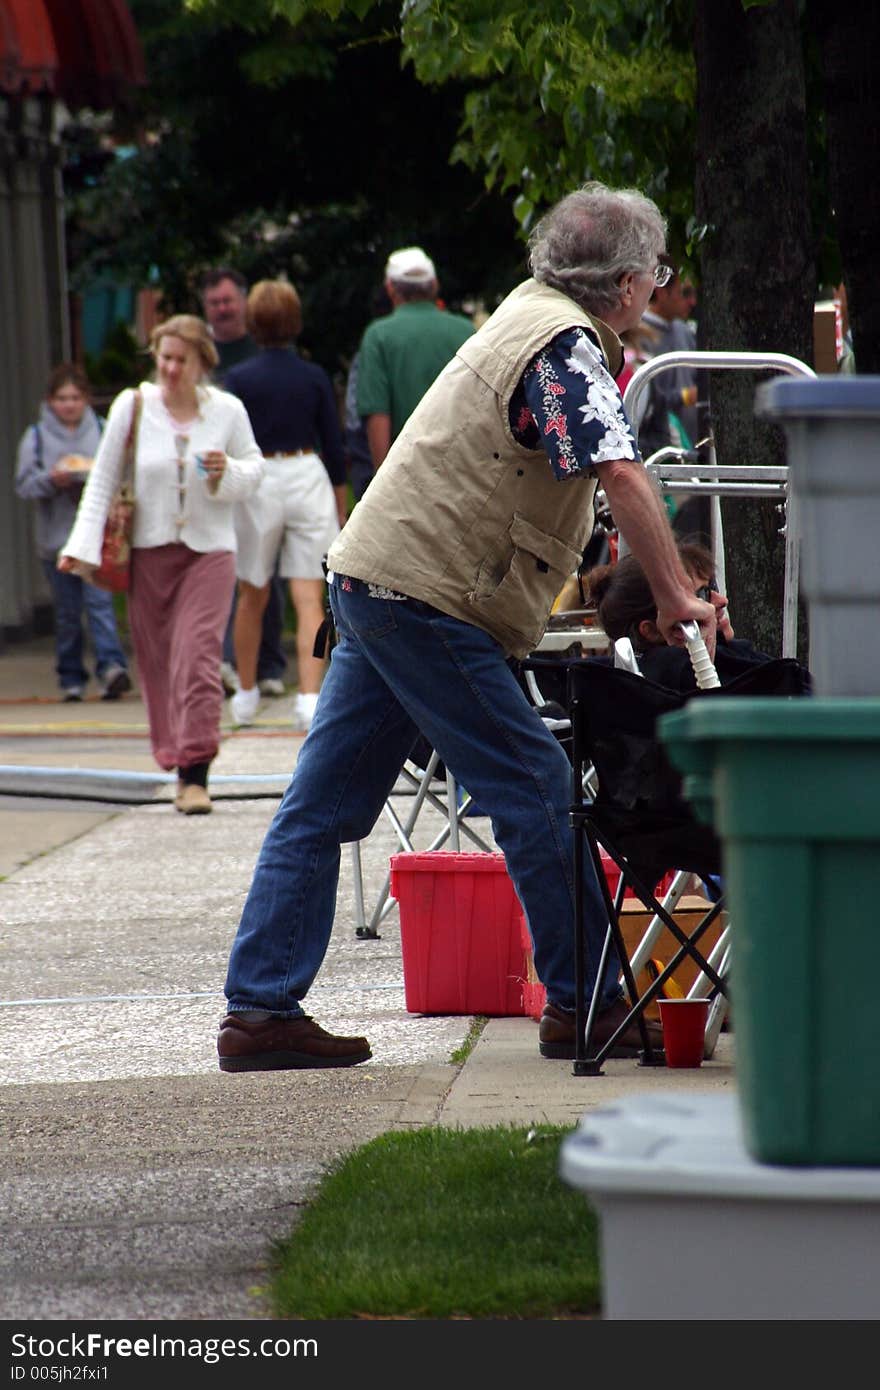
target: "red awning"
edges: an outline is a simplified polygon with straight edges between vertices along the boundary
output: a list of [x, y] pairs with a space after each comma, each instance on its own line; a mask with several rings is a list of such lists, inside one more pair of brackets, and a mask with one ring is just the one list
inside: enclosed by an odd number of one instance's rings
[[50, 21], [42, 0], [0, 0], [0, 90], [12, 94], [53, 90], [59, 62]]
[[11, 93], [50, 91], [73, 110], [86, 106], [102, 110], [124, 102], [133, 89], [145, 83], [144, 61], [137, 33], [125, 0], [0, 0], [0, 87]]

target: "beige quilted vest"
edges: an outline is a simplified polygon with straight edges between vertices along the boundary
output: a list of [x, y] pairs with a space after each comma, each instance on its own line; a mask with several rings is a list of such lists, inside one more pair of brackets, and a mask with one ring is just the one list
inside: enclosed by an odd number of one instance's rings
[[590, 317], [562, 293], [530, 279], [516, 288], [476, 334], [465, 342], [417, 406], [328, 555], [332, 571], [390, 587], [488, 631], [511, 655], [523, 656], [535, 649], [543, 634], [551, 607], [566, 578], [577, 568], [592, 530], [595, 478], [580, 475], [561, 482], [555, 480], [544, 451], [524, 449], [512, 436], [507, 413], [511, 397], [528, 362], [558, 333], [574, 325], [590, 328], [600, 342], [612, 375], [620, 370], [622, 351], [619, 339], [607, 325]]

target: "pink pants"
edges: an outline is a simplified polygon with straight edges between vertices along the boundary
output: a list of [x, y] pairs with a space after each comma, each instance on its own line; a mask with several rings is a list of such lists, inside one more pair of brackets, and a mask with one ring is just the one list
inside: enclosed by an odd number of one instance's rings
[[232, 551], [197, 552], [182, 544], [133, 549], [129, 617], [142, 694], [147, 710], [153, 755], [165, 771], [211, 761], [218, 751], [223, 692], [220, 676], [223, 638], [229, 615], [235, 581], [235, 557]]

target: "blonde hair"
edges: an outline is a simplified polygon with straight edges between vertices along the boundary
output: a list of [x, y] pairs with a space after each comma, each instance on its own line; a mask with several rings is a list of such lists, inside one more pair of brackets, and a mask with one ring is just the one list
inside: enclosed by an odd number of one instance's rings
[[220, 360], [206, 322], [197, 316], [188, 314], [177, 314], [154, 327], [150, 335], [149, 348], [155, 360], [161, 339], [166, 336], [173, 336], [179, 338], [195, 350], [206, 372], [211, 372], [217, 365]]

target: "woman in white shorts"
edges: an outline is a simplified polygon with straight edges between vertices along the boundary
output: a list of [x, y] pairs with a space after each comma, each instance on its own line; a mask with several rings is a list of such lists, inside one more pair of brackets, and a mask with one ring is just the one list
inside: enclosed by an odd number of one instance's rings
[[231, 700], [232, 717], [240, 725], [251, 723], [258, 710], [257, 660], [263, 616], [277, 559], [281, 576], [288, 580], [297, 624], [296, 640], [298, 675], [295, 719], [298, 729], [309, 729], [326, 662], [312, 655], [315, 636], [324, 616], [324, 555], [346, 518], [346, 480], [343, 442], [330, 378], [322, 368], [301, 358], [294, 345], [302, 326], [301, 305], [295, 289], [285, 281], [260, 281], [248, 293], [247, 328], [262, 350], [228, 371], [223, 385], [243, 401], [265, 460], [265, 475], [257, 493], [237, 510], [236, 525], [239, 590], [234, 629], [235, 658], [240, 687]]

